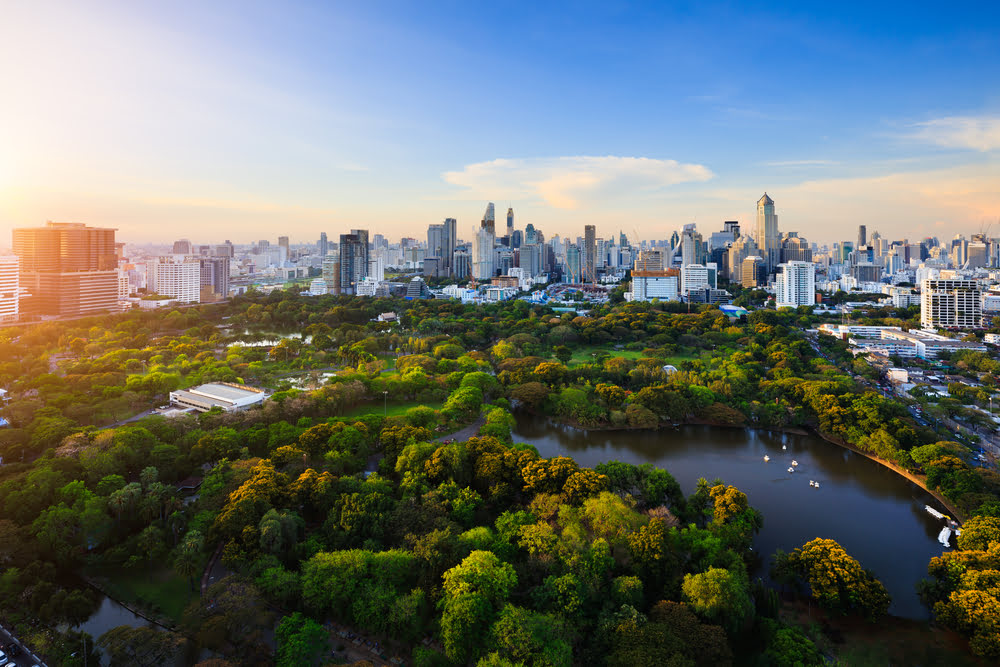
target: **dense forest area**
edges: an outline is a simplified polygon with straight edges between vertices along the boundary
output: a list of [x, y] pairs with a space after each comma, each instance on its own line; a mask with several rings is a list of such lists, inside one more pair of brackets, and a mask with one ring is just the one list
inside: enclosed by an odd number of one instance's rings
[[[759, 428], [809, 428], [921, 476], [967, 518], [958, 549], [932, 561], [921, 593], [941, 622], [968, 637], [976, 655], [1000, 656], [1000, 475], [970, 464], [971, 451], [910, 419], [903, 405], [865, 387], [865, 373], [836, 340], [819, 338], [820, 354], [801, 332], [817, 321], [809, 311], [756, 311], [737, 321], [708, 306], [690, 314], [664, 304], [613, 304], [579, 314], [516, 302], [471, 307], [454, 301], [365, 300], [278, 292], [166, 313], [138, 312], [97, 320], [0, 329], [0, 377], [12, 400], [3, 410], [12, 427], [0, 430], [0, 597], [4, 619], [56, 664], [80, 664], [99, 647], [116, 664], [160, 664], [177, 655], [190, 662], [294, 665], [360, 661], [355, 634], [379, 643], [374, 653], [416, 665], [823, 664], [825, 650], [819, 638], [779, 613], [789, 599], [812, 600], [831, 614], [878, 620], [890, 605], [884, 587], [834, 541], [818, 539], [771, 560], [773, 590], [752, 575], [752, 540], [763, 519], [745, 493], [721, 480], [704, 481], [686, 498], [669, 471], [611, 461], [588, 470], [565, 457], [546, 459], [510, 438], [513, 410], [592, 429], [654, 428], [679, 421]], [[145, 601], [167, 630], [118, 628], [91, 642], [73, 630], [93, 612], [97, 597], [88, 581], [112, 590], [123, 572], [162, 583]], [[212, 381], [247, 383], [274, 391], [264, 406], [244, 412], [126, 419], [165, 402], [168, 391]], [[200, 589], [201, 574], [216, 555], [226, 576]], [[200, 480], [196, 496], [182, 494], [179, 481]], [[474, 435], [456, 443], [450, 435], [471, 425]], [[375, 321], [382, 312], [398, 313], [397, 324]]]

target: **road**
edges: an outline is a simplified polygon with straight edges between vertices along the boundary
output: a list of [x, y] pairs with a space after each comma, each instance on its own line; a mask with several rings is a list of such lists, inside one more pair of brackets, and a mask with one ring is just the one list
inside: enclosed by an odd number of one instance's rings
[[[0, 626], [0, 642], [4, 647], [3, 651], [11, 661], [7, 665], [15, 665], [18, 667], [30, 667], [34, 665], [46, 665], [38, 657], [33, 654], [2, 626]], [[22, 652], [16, 657], [12, 658], [5, 647], [12, 642], [21, 646]]]

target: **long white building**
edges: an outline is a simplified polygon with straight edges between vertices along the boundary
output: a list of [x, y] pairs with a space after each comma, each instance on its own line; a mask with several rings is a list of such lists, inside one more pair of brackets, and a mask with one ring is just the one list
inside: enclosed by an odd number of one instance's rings
[[776, 277], [776, 308], [815, 305], [815, 263], [802, 261], [790, 261], [778, 266], [779, 272]]
[[0, 322], [17, 321], [19, 314], [19, 276], [20, 266], [19, 257], [12, 255], [0, 256]]

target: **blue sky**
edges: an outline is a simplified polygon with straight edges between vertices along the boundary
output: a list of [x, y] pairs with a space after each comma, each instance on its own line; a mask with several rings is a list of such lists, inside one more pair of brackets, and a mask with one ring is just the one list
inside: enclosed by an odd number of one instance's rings
[[81, 3], [31, 2], [8, 6], [0, 32], [0, 73], [9, 97], [0, 107], [0, 245], [10, 238], [6, 228], [54, 219], [117, 226], [124, 240], [248, 240], [286, 233], [299, 242], [361, 226], [391, 236], [422, 236], [428, 223], [455, 216], [466, 237], [489, 201], [514, 206], [519, 226], [531, 222], [551, 235], [580, 235], [584, 224], [597, 224], [599, 233], [661, 238], [692, 220], [708, 233], [728, 218], [751, 222], [756, 200], [765, 189], [776, 200], [780, 226], [821, 243], [854, 236], [857, 223], [894, 238], [973, 233], [992, 220], [1000, 236], [1000, 14], [994, 3], [974, 6], [844, 4], [576, 3], [539, 7], [532, 3]]

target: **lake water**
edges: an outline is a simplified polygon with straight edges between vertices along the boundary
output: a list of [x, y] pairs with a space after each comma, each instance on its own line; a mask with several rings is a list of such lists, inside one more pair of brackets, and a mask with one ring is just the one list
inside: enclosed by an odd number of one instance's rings
[[[672, 473], [686, 494], [692, 493], [700, 476], [712, 481], [717, 477], [747, 493], [751, 505], [762, 512], [765, 523], [753, 546], [766, 560], [779, 548], [788, 552], [816, 537], [835, 540], [883, 582], [892, 597], [891, 614], [924, 620], [930, 613], [919, 601], [914, 585], [926, 575], [928, 561], [944, 549], [936, 539], [944, 523], [925, 512], [925, 504], [947, 514], [944, 507], [918, 486], [863, 456], [814, 436], [700, 426], [688, 426], [651, 431], [580, 431], [520, 413], [513, 440], [534, 445], [543, 457], [568, 456], [587, 468], [612, 459], [634, 464], [651, 463]], [[794, 473], [786, 472], [793, 459], [799, 463]], [[809, 480], [819, 481], [820, 488], [810, 487]], [[766, 564], [757, 574], [766, 578]]]

